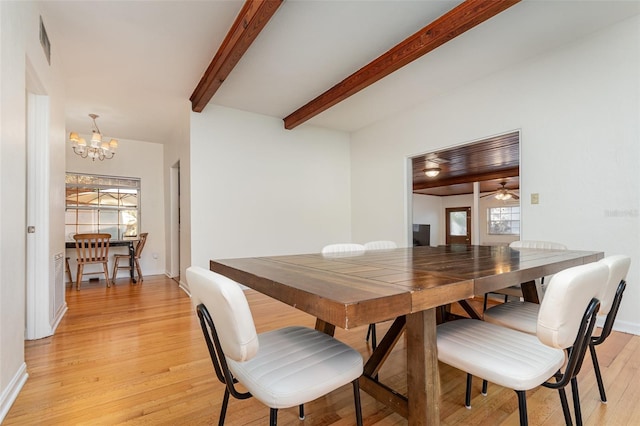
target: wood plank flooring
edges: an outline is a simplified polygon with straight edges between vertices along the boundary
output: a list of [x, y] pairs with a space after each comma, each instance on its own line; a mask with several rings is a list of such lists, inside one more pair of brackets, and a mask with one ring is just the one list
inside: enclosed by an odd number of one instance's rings
[[[223, 387], [216, 379], [189, 297], [179, 289], [176, 282], [163, 276], [152, 276], [133, 286], [125, 279], [108, 289], [103, 281], [84, 284], [80, 291], [67, 289], [68, 311], [53, 337], [25, 342], [25, 354], [29, 378], [2, 425], [217, 425]], [[590, 360], [586, 360], [579, 379], [585, 425], [640, 425], [640, 336], [614, 333], [598, 351], [609, 398], [608, 404], [601, 404]], [[442, 409], [441, 420], [442, 425], [518, 425], [517, 399], [513, 391], [490, 385], [487, 397], [480, 395], [481, 380], [475, 379], [471, 411], [463, 407], [465, 373], [441, 364]], [[351, 387], [346, 386], [306, 406], [306, 420], [302, 422], [297, 419], [297, 409], [279, 410], [279, 425], [355, 425]], [[314, 325], [314, 318], [253, 291], [247, 291], [258, 332], [291, 324]], [[542, 387], [528, 393], [530, 425], [563, 425], [563, 418], [557, 392]], [[269, 409], [254, 399], [241, 401], [230, 399], [226, 425], [268, 425]], [[407, 421], [362, 392], [364, 425], [405, 425]], [[400, 391], [406, 390], [404, 344], [402, 340], [380, 372], [380, 379]], [[335, 335], [368, 357], [370, 349], [365, 340], [366, 326], [347, 331], [338, 329]], [[387, 329], [388, 323], [377, 326], [379, 337]]]

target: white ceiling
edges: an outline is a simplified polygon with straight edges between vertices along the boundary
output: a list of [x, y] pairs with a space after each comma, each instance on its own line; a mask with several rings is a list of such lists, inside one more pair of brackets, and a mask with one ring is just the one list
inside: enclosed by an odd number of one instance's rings
[[[185, 119], [185, 105], [190, 105], [189, 98], [242, 6], [243, 0], [161, 1], [49, 1], [39, 2], [52, 47], [52, 62], [62, 66], [67, 94], [66, 124], [68, 129], [90, 134], [89, 112], [99, 114], [98, 124], [106, 137], [168, 143], [177, 122]], [[458, 0], [286, 0], [209, 103], [283, 118], [458, 4]], [[611, 24], [640, 13], [640, 0], [613, 1], [595, 0], [525, 0], [502, 13], [312, 119], [307, 124], [349, 131], [358, 129], [474, 80], [568, 43]]]

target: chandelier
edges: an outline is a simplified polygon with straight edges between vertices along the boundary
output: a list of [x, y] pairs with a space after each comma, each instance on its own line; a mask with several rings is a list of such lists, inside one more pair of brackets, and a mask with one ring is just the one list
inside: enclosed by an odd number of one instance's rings
[[99, 116], [95, 114], [89, 114], [89, 116], [93, 122], [92, 135], [89, 146], [84, 138], [79, 137], [78, 133], [74, 132], [71, 132], [69, 138], [74, 153], [84, 158], [90, 157], [94, 162], [96, 158], [100, 160], [108, 159], [112, 159], [118, 146], [118, 142], [116, 139], [112, 139], [108, 142], [102, 140], [102, 135], [95, 121]]

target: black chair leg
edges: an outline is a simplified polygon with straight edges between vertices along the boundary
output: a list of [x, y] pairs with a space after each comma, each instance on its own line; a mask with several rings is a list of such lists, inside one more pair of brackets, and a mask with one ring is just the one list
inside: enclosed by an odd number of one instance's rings
[[370, 324], [368, 328], [367, 334], [366, 337], [366, 341], [369, 341], [370, 336], [371, 337], [372, 347], [373, 350], [375, 350], [377, 346], [376, 329], [376, 325], [374, 324]]
[[563, 388], [559, 388], [558, 390], [565, 420], [565, 425], [570, 426], [572, 426], [572, 420], [566, 395], [565, 389]]
[[277, 424], [277, 415], [278, 409], [274, 408], [270, 408], [270, 426], [276, 426]]
[[361, 404], [359, 385], [359, 380], [355, 379], [353, 382], [354, 402], [356, 413], [356, 422], [357, 426], [362, 426], [363, 422]]
[[471, 407], [471, 394], [472, 380], [473, 376], [469, 373], [467, 373], [466, 387], [465, 398], [465, 407], [468, 409], [472, 408]]
[[574, 410], [576, 421], [576, 426], [582, 426], [582, 420], [580, 402], [579, 396], [579, 392], [577, 378], [573, 377], [571, 380], [571, 384], [573, 400], [574, 404]]
[[225, 391], [221, 408], [218, 425], [223, 426], [224, 424], [229, 399], [229, 395], [230, 395], [228, 390], [225, 386]]
[[597, 382], [600, 395], [601, 402], [606, 403], [607, 401], [604, 385], [602, 378], [598, 360], [595, 348], [595, 345], [591, 344], [590, 343], [589, 348], [590, 352], [595, 372]]
[[527, 426], [528, 424], [527, 408], [526, 399], [526, 391], [516, 391], [518, 397], [519, 413], [520, 425], [523, 426]]
[[481, 391], [483, 396], [487, 396], [488, 381], [487, 380], [483, 380], [482, 387], [482, 391]]
[[299, 418], [300, 420], [304, 420], [305, 416], [304, 411], [304, 404], [300, 404], [299, 407]]

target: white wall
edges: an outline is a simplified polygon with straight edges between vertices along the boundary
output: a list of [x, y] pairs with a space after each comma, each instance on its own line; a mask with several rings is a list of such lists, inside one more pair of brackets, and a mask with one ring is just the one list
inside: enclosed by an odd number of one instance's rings
[[[521, 128], [521, 156], [522, 238], [558, 241], [573, 249], [600, 250], [607, 254], [622, 253], [632, 256], [629, 283], [616, 324], [617, 329], [640, 333], [640, 286], [632, 284], [640, 282], [639, 196], [640, 122], [640, 45], [640, 18], [634, 17], [580, 41], [475, 82], [438, 98], [432, 99], [411, 110], [352, 134], [352, 202], [354, 239], [362, 240], [379, 228], [388, 228], [390, 239], [399, 239], [406, 235], [406, 216], [403, 199], [409, 192], [410, 180], [406, 171], [407, 159], [417, 153], [432, 151]], [[531, 193], [540, 193], [540, 204], [532, 205], [527, 202]], [[369, 183], [382, 181], [386, 183], [377, 187]]]
[[220, 258], [317, 252], [326, 244], [351, 241], [349, 136], [344, 133], [305, 126], [292, 131], [285, 130], [281, 119], [210, 105], [201, 113], [191, 113], [191, 220], [192, 264], [209, 268], [209, 259]]
[[[441, 212], [443, 211], [442, 202], [442, 197], [419, 194], [412, 194], [412, 223], [419, 224], [430, 224], [430, 246], [436, 246], [440, 244], [444, 244], [440, 239], [441, 231], [445, 226], [443, 221]], [[411, 242], [407, 245], [411, 247]]]
[[[190, 183], [191, 179], [190, 164], [190, 123], [191, 103], [185, 99], [183, 111], [184, 115], [180, 121], [181, 125], [176, 127], [172, 136], [172, 143], [164, 145], [164, 172], [169, 181], [165, 183], [165, 238], [167, 250], [165, 258], [165, 264], [168, 270], [174, 255], [179, 261], [179, 278], [181, 287], [186, 288], [185, 269], [191, 265], [191, 192]], [[179, 166], [179, 212], [172, 204], [172, 189], [170, 183], [172, 170], [174, 166]], [[179, 229], [173, 229], [172, 223], [179, 222]], [[167, 275], [174, 276], [176, 272], [167, 270]], [[178, 253], [174, 253], [177, 249]]]
[[[76, 155], [68, 145], [66, 148], [66, 172], [141, 178], [141, 193], [140, 202], [141, 212], [139, 232], [145, 232], [149, 233], [140, 261], [141, 268], [144, 275], [165, 274], [165, 219], [163, 154], [164, 148], [162, 144], [124, 139], [119, 139], [119, 146], [114, 157], [110, 160], [96, 161]], [[74, 250], [68, 248], [67, 255], [71, 257], [70, 261], [73, 278], [76, 279], [75, 273], [76, 269]], [[114, 247], [110, 249], [110, 254], [120, 253], [127, 254], [127, 247]], [[89, 271], [100, 271], [99, 265], [88, 265], [85, 269]], [[127, 270], [118, 271], [118, 276], [123, 277], [129, 276]], [[113, 265], [112, 255], [108, 266], [110, 273]], [[102, 129], [105, 133], [109, 138], [108, 129]], [[88, 140], [89, 135], [81, 135]], [[91, 125], [88, 116], [87, 125]], [[67, 129], [72, 132], [79, 129]], [[90, 274], [86, 279], [94, 277]]]
[[[42, 171], [39, 192], [49, 197], [64, 193], [63, 178], [58, 174], [65, 163], [60, 153], [64, 144], [64, 91], [60, 77], [60, 65], [53, 60], [50, 66], [47, 62], [39, 42], [39, 14], [36, 2], [0, 2], [0, 141], [0, 230], [2, 237], [0, 241], [0, 423], [27, 378], [24, 351], [26, 304], [26, 139], [26, 92], [42, 95], [49, 122], [45, 126], [44, 149], [48, 151], [41, 164], [46, 170]], [[45, 258], [52, 259], [63, 243], [63, 234], [57, 224], [62, 223], [63, 211], [56, 210], [54, 204], [45, 206], [44, 226], [36, 228], [39, 244], [38, 251], [44, 254]], [[38, 270], [43, 274], [37, 285], [37, 290], [42, 290], [42, 297], [50, 301], [55, 290], [53, 264], [49, 262]], [[48, 327], [56, 327], [52, 322], [60, 307], [46, 304], [50, 312], [38, 312], [39, 322], [49, 322]], [[26, 77], [28, 67], [30, 75], [29, 84]]]

